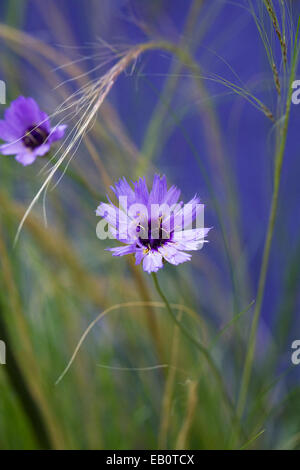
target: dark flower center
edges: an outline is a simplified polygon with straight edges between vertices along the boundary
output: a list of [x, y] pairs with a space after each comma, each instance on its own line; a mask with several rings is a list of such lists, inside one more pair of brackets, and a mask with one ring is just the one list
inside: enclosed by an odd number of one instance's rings
[[40, 146], [46, 141], [49, 136], [48, 132], [47, 132], [41, 127], [36, 126], [32, 126], [26, 130], [25, 134], [22, 140], [25, 146], [30, 149], [33, 150]]
[[139, 242], [145, 247], [149, 249], [156, 250], [163, 245], [171, 240], [172, 236], [172, 232], [170, 233], [164, 233], [162, 226], [162, 221], [160, 218], [159, 221], [153, 224], [152, 224], [150, 219], [148, 222], [148, 232], [142, 227], [138, 227], [136, 231], [140, 234], [139, 238]]

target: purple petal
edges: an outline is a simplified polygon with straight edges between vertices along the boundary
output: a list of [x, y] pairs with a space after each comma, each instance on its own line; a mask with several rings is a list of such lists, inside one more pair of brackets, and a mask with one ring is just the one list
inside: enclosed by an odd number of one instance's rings
[[177, 203], [181, 193], [181, 191], [174, 185], [168, 190], [165, 196], [163, 203], [167, 204], [171, 206]]
[[193, 229], [175, 232], [174, 231], [173, 239], [175, 244], [178, 249], [188, 250], [197, 250], [201, 248], [204, 242], [206, 242], [205, 238], [208, 233], [212, 228], [202, 228], [200, 229]]
[[109, 224], [110, 225], [116, 228], [117, 222], [117, 213], [118, 209], [115, 205], [106, 203], [100, 203], [96, 211], [96, 215], [101, 217], [105, 219]]
[[56, 127], [51, 129], [48, 141], [50, 144], [63, 138], [67, 127], [67, 125], [60, 125]]
[[176, 249], [172, 243], [168, 243], [161, 247], [160, 246], [159, 251], [165, 260], [174, 265], [177, 265], [190, 260], [191, 259], [191, 255], [187, 253], [185, 253]]
[[26, 98], [21, 96], [14, 100], [11, 104], [9, 108], [5, 112], [5, 121], [17, 132], [19, 136], [23, 135], [27, 129], [44, 121], [43, 127], [47, 130], [48, 120], [47, 115], [40, 110], [36, 102], [33, 98]]
[[154, 177], [152, 189], [150, 193], [149, 200], [149, 207], [153, 204], [162, 204], [166, 196], [167, 192], [167, 183], [166, 178], [164, 175], [161, 179], [160, 175], [156, 174]]
[[146, 255], [143, 248], [136, 248], [135, 256], [136, 262], [135, 264], [137, 265], [141, 263], [141, 262], [145, 256]]
[[50, 148], [50, 144], [48, 143], [44, 143], [44, 144], [36, 148], [33, 152], [36, 156], [42, 156], [49, 152]]
[[26, 151], [26, 150], [22, 142], [23, 141], [18, 141], [14, 143], [12, 143], [4, 144], [0, 146], [0, 153], [4, 155], [15, 155], [22, 152]]
[[24, 166], [27, 166], [33, 163], [36, 159], [36, 154], [30, 151], [26, 151], [28, 152], [21, 153], [17, 155], [16, 155], [15, 159]]
[[191, 255], [182, 251], [177, 251], [171, 259], [167, 261], [174, 265], [178, 265], [191, 260]]
[[143, 263], [143, 269], [150, 274], [152, 272], [156, 272], [163, 267], [163, 261], [162, 257], [160, 253], [155, 251], [149, 251], [144, 258]]
[[21, 133], [17, 132], [15, 128], [10, 126], [6, 121], [2, 120], [0, 120], [0, 139], [1, 139], [7, 142], [11, 142], [19, 139], [22, 135]]
[[202, 209], [203, 211], [203, 206], [204, 205], [200, 204], [200, 199], [196, 196], [193, 197], [188, 203], [184, 204], [180, 210], [175, 214], [174, 221], [174, 226], [179, 228], [177, 229], [182, 231], [183, 227], [185, 229], [190, 226], [197, 216]]
[[96, 211], [96, 215], [100, 216], [106, 220], [110, 226], [110, 231], [113, 236], [120, 241], [126, 240], [130, 238], [129, 229], [131, 221], [128, 217], [126, 213], [115, 206], [114, 204], [100, 203]]
[[127, 246], [112, 248], [107, 248], [107, 251], [109, 251], [113, 252], [113, 256], [123, 256], [125, 255], [134, 253], [136, 250], [136, 249], [135, 245], [127, 245]]
[[112, 186], [111, 188], [115, 194], [117, 198], [123, 196], [127, 197], [128, 206], [134, 203], [136, 199], [135, 194], [133, 190], [128, 183], [125, 178], [119, 180], [119, 182], [115, 184], [115, 187]]
[[51, 129], [50, 121], [48, 115], [44, 112], [40, 110], [39, 111], [39, 115], [38, 120], [35, 124], [42, 128], [50, 135]]
[[145, 178], [139, 178], [139, 179], [135, 184], [134, 182], [134, 187], [136, 199], [136, 202], [139, 203], [146, 205], [148, 204], [149, 194]]

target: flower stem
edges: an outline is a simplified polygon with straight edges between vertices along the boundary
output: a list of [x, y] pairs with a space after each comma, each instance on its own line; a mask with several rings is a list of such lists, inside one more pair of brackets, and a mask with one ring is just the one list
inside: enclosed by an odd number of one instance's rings
[[179, 328], [180, 330], [204, 355], [208, 355], [210, 357], [208, 352], [204, 346], [195, 338], [194, 338], [182, 324], [174, 313], [166, 297], [160, 287], [156, 273], [152, 273], [152, 278], [153, 278], [156, 289], [159, 295], [165, 304], [167, 310], [173, 320]]
[[278, 205], [278, 200], [282, 166], [284, 157], [292, 98], [292, 83], [294, 80], [296, 68], [298, 60], [298, 38], [300, 19], [299, 18], [294, 48], [287, 100], [283, 127], [282, 130], [281, 141], [275, 157], [274, 184], [268, 225], [263, 254], [258, 286], [256, 302], [250, 334], [247, 352], [245, 361], [237, 407], [237, 415], [240, 421], [243, 415], [247, 398], [247, 392], [250, 381], [256, 345], [256, 340], [258, 327], [263, 299], [272, 241], [273, 237]]
[[156, 273], [152, 273], [152, 277], [154, 282], [155, 287], [158, 293], [165, 305], [168, 313], [179, 329], [186, 338], [189, 339], [204, 356], [210, 368], [221, 391], [226, 403], [228, 406], [234, 426], [239, 429], [240, 427], [236, 417], [234, 408], [231, 400], [224, 385], [222, 377], [217, 367], [208, 350], [192, 335], [189, 332], [178, 319], [171, 307], [168, 301], [159, 284], [158, 279]]

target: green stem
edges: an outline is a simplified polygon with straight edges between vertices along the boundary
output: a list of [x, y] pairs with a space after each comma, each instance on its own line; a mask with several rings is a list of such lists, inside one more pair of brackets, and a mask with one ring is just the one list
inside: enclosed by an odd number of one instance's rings
[[299, 18], [295, 42], [290, 79], [288, 94], [287, 98], [285, 116], [280, 145], [275, 158], [274, 183], [269, 219], [260, 273], [258, 287], [256, 302], [250, 334], [248, 346], [241, 383], [240, 393], [237, 406], [237, 415], [240, 421], [243, 415], [247, 398], [247, 392], [250, 381], [256, 345], [256, 340], [258, 327], [263, 299], [272, 241], [273, 237], [278, 205], [278, 200], [282, 166], [284, 157], [291, 106], [292, 98], [292, 83], [294, 80], [298, 57], [298, 38], [300, 19]]
[[192, 335], [189, 332], [178, 319], [174, 313], [170, 305], [159, 284], [158, 279], [156, 273], [152, 273], [152, 277], [154, 282], [155, 287], [158, 293], [165, 305], [168, 313], [179, 329], [186, 338], [189, 339], [204, 356], [212, 372], [226, 402], [230, 411], [232, 421], [235, 428], [240, 428], [239, 424], [237, 420], [232, 402], [228, 394], [224, 385], [222, 377], [208, 350]]

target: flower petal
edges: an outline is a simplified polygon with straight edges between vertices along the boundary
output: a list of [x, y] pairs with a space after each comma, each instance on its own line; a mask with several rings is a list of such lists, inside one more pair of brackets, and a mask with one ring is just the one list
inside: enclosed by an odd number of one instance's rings
[[174, 265], [178, 265], [191, 260], [191, 254], [183, 252], [184, 251], [176, 251], [176, 252], [173, 257], [170, 260], [166, 260], [169, 262]]
[[111, 248], [107, 248], [107, 251], [109, 251], [113, 252], [113, 256], [123, 256], [129, 254], [135, 253], [136, 249], [135, 245], [126, 245], [126, 246]]
[[192, 225], [193, 222], [200, 213], [204, 206], [200, 203], [200, 199], [195, 195], [189, 202], [185, 204], [175, 213], [174, 220], [174, 225], [175, 229], [180, 231]]
[[148, 203], [149, 198], [149, 194], [145, 178], [139, 178], [139, 180], [138, 181], [134, 183], [134, 187], [136, 199], [136, 202], [139, 203], [143, 204], [146, 206]]
[[50, 144], [49, 143], [45, 143], [35, 149], [33, 152], [36, 156], [42, 156], [49, 152], [50, 148]]
[[136, 248], [135, 256], [136, 262], [135, 264], [137, 265], [141, 263], [141, 262], [144, 258], [146, 255], [146, 254], [143, 248]]
[[163, 201], [163, 203], [172, 206], [177, 203], [180, 196], [181, 192], [174, 184], [167, 192]]
[[165, 260], [174, 265], [177, 265], [190, 260], [191, 259], [191, 255], [182, 251], [180, 251], [170, 242], [159, 248], [159, 251]]
[[129, 184], [124, 177], [124, 178], [119, 180], [118, 183], [115, 183], [115, 187], [112, 186], [111, 188], [115, 194], [118, 199], [122, 196], [126, 196], [127, 198], [128, 206], [134, 203], [136, 199], [135, 194], [133, 190], [130, 186]]
[[5, 120], [14, 130], [21, 137], [29, 127], [40, 124], [43, 120], [45, 123], [44, 129], [48, 128], [46, 120], [48, 119], [47, 115], [40, 110], [36, 102], [33, 98], [26, 98], [21, 96], [14, 100], [11, 104], [9, 108], [5, 112]]
[[16, 131], [17, 130], [4, 120], [0, 120], [0, 139], [7, 142], [12, 142], [19, 139], [22, 135], [22, 134]]
[[163, 261], [162, 257], [160, 253], [156, 251], [149, 251], [144, 258], [143, 263], [143, 269], [150, 274], [152, 272], [156, 272], [163, 267]]
[[12, 143], [4, 144], [0, 146], [0, 154], [5, 155], [15, 155], [19, 153], [22, 153], [26, 150], [22, 142], [23, 141], [16, 141], [18, 142]]
[[67, 127], [67, 125], [60, 125], [51, 129], [49, 137], [47, 141], [48, 142], [51, 144], [52, 143], [63, 138]]
[[151, 204], [162, 204], [166, 196], [167, 192], [167, 183], [166, 178], [165, 176], [161, 177], [157, 173], [154, 177], [152, 189], [149, 196], [149, 208], [151, 208]]
[[24, 166], [27, 166], [31, 164], [36, 160], [37, 156], [35, 153], [28, 151], [26, 152], [21, 153], [17, 155], [16, 155], [15, 159]]
[[51, 129], [50, 121], [48, 115], [44, 112], [40, 110], [39, 109], [38, 118], [36, 122], [35, 120], [35, 124], [43, 129], [50, 135]]
[[104, 203], [100, 203], [96, 211], [96, 215], [100, 216], [106, 220], [110, 226], [110, 230], [113, 236], [117, 239], [121, 241], [130, 237], [129, 229], [131, 221], [126, 213], [118, 208], [113, 204]]
[[182, 249], [187, 251], [194, 250], [198, 250], [202, 248], [203, 244], [208, 241], [204, 239], [206, 236], [211, 229], [212, 228], [203, 228], [199, 229], [193, 229], [181, 231], [174, 232], [173, 237], [173, 242], [180, 251]]

